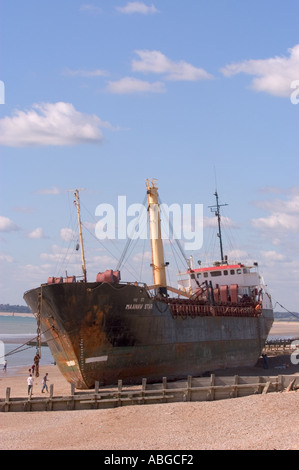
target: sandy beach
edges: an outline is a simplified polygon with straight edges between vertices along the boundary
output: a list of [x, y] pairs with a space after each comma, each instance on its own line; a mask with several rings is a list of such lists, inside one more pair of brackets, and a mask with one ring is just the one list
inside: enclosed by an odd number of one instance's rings
[[[281, 392], [210, 402], [194, 402], [142, 405], [138, 405], [100, 410], [13, 413], [1, 413], [0, 450], [58, 449], [137, 450], [234, 450], [240, 449], [249, 450], [294, 449], [299, 450], [299, 391]], [[222, 371], [216, 371], [216, 375], [260, 375], [299, 374], [299, 365], [291, 364], [289, 355], [269, 356], [269, 369], [265, 370], [260, 360], [255, 367]], [[69, 395], [70, 387], [55, 365], [47, 366], [41, 365], [40, 378], [34, 378], [33, 396], [41, 396], [41, 381], [44, 374], [49, 373], [49, 383], [54, 383], [54, 395]], [[28, 369], [22, 369], [17, 376], [9, 376], [0, 370], [0, 397], [5, 397], [6, 387], [11, 387], [11, 397], [26, 397]], [[278, 322], [274, 326], [276, 334], [289, 334], [299, 337], [299, 323]]]
[[33, 314], [31, 313], [11, 312], [0, 312], [0, 316], [6, 316], [21, 317], [25, 317], [34, 318]]

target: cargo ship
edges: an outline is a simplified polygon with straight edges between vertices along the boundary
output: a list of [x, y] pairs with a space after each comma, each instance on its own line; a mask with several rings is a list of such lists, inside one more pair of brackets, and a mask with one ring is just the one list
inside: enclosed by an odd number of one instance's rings
[[42, 336], [47, 342], [55, 361], [65, 378], [78, 389], [91, 389], [97, 381], [102, 385], [115, 384], [120, 379], [125, 383], [141, 383], [142, 378], [147, 378], [148, 382], [155, 382], [166, 376], [169, 380], [185, 378], [189, 375], [196, 376], [223, 368], [255, 365], [261, 354], [273, 321], [273, 312], [271, 298], [258, 273], [257, 263], [250, 265], [231, 263], [223, 255], [220, 208], [217, 191], [215, 213], [218, 219], [221, 259], [210, 266], [194, 268], [192, 263], [187, 264], [183, 278], [176, 287], [167, 285], [161, 227], [158, 183], [155, 179], [146, 181], [149, 226], [151, 238], [153, 285], [136, 282], [122, 282], [119, 270], [108, 270], [97, 275], [95, 281], [87, 280], [80, 213], [79, 191], [75, 190], [75, 204], [77, 208], [80, 235], [83, 277], [78, 279], [74, 276], [52, 277], [38, 287], [25, 292], [24, 299], [37, 319], [38, 339]]

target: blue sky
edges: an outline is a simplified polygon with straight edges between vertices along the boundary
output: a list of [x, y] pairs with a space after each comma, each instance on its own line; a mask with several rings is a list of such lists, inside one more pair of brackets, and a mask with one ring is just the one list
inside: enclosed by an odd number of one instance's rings
[[[160, 197], [164, 203], [204, 204], [204, 245], [192, 256], [203, 260], [219, 258], [214, 217], [208, 206], [213, 204], [216, 183], [221, 203], [228, 203], [223, 209], [224, 252], [237, 261], [256, 261], [274, 299], [290, 310], [299, 311], [299, 258], [298, 251], [299, 211], [298, 115], [299, 111], [299, 1], [161, 0], [130, 2], [123, 0], [44, 0], [2, 0], [0, 8], [0, 79], [5, 87], [5, 96], [0, 107], [0, 258], [1, 264], [0, 303], [23, 303], [23, 292], [44, 282], [50, 275], [80, 274], [80, 256], [76, 249], [76, 216], [71, 189], [84, 188], [80, 195], [85, 237], [88, 278], [93, 280], [98, 271], [116, 267], [124, 243], [116, 240], [98, 243], [94, 236], [95, 210], [100, 203], [108, 203], [117, 208], [118, 195], [126, 195], [128, 205], [144, 201], [146, 178], [158, 178]], [[149, 247], [141, 242], [132, 251], [129, 270], [123, 269], [122, 278], [150, 281]], [[177, 264], [171, 261], [170, 266], [176, 279]], [[166, 243], [166, 257], [171, 256]]]

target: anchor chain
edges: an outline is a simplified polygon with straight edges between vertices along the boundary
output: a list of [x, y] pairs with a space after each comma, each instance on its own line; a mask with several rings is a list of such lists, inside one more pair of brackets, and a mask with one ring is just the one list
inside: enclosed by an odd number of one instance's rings
[[37, 343], [36, 354], [34, 358], [35, 369], [35, 373], [36, 377], [39, 377], [39, 361], [41, 358], [41, 323], [40, 319], [41, 319], [42, 298], [42, 291], [41, 291], [38, 296], [38, 307], [36, 321], [37, 319]]

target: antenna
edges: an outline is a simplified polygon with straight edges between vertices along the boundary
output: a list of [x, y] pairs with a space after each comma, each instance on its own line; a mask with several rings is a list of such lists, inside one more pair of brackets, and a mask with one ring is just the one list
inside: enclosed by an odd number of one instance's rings
[[214, 172], [215, 186], [215, 190], [217, 193], [217, 179], [216, 168], [214, 164]]
[[219, 238], [220, 245], [221, 261], [222, 264], [226, 262], [225, 261], [223, 253], [222, 234], [221, 231], [221, 222], [220, 207], [226, 206], [229, 204], [219, 204], [219, 200], [218, 196], [217, 187], [216, 190], [214, 194], [216, 198], [216, 205], [212, 206], [207, 206], [210, 208], [211, 212], [214, 212], [216, 217], [217, 217], [218, 223], [218, 231], [217, 235]]
[[74, 191], [75, 200], [74, 203], [77, 209], [78, 221], [79, 229], [80, 241], [81, 249], [82, 267], [84, 282], [87, 282], [87, 276], [85, 260], [84, 248], [83, 243], [82, 228], [80, 212], [80, 210], [79, 189], [74, 189], [76, 190], [68, 190], [70, 191]]

